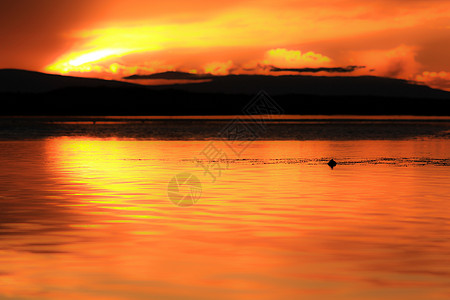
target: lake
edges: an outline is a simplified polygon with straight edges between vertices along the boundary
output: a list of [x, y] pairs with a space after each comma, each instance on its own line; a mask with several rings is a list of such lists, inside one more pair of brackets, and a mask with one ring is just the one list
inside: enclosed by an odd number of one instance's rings
[[[146, 117], [0, 118], [0, 299], [308, 299], [450, 299], [450, 118], [317, 116], [285, 116], [258, 127], [247, 119], [239, 120], [241, 130], [233, 131], [235, 139], [229, 137], [235, 118], [152, 118]], [[339, 164], [332, 170], [326, 163], [332, 158]]]

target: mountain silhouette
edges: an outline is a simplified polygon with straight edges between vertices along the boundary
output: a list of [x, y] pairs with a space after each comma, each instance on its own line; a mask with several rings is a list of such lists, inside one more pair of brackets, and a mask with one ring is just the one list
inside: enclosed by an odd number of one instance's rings
[[138, 80], [155, 79], [178, 80], [198, 80], [211, 79], [215, 78], [215, 76], [211, 74], [196, 74], [184, 72], [174, 71], [166, 71], [168, 72], [157, 73], [145, 75], [133, 75], [126, 77], [124, 77], [124, 79], [131, 80]]
[[[362, 76], [358, 77], [350, 76], [316, 76], [294, 75], [273, 76], [261, 75], [229, 75], [210, 77], [211, 81], [199, 83], [191, 83], [180, 85], [164, 86], [164, 88], [172, 88], [191, 92], [237, 94], [255, 94], [262, 89], [272, 95], [301, 94], [328, 96], [353, 96], [357, 95], [364, 96], [398, 97], [417, 98], [431, 98], [450, 99], [450, 92], [434, 89], [427, 86], [404, 80], [371, 76]], [[161, 72], [158, 76], [162, 76]]]
[[118, 81], [76, 77], [48, 74], [38, 72], [14, 69], [0, 69], [0, 92], [25, 93], [38, 93], [47, 92], [59, 89], [73, 87], [128, 87], [135, 86], [135, 84]]
[[[21, 70], [5, 69], [0, 71], [0, 115], [230, 115], [241, 114], [243, 109], [259, 91], [264, 90], [277, 101], [286, 114], [311, 114], [410, 115], [449, 115], [449, 111], [444, 109], [450, 100], [450, 93], [403, 80], [369, 76], [355, 77], [338, 76], [334, 77], [294, 75], [286, 76], [240, 75], [214, 76], [196, 83], [150, 86], [126, 82], [56, 75]], [[190, 73], [176, 72], [166, 72], [148, 75], [155, 79], [164, 79], [181, 80], [193, 78]], [[141, 75], [136, 75], [132, 78], [143, 79]]]

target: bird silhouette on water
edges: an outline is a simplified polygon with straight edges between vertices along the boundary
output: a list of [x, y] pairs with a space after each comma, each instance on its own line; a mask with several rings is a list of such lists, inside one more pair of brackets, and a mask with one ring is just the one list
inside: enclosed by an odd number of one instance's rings
[[332, 170], [337, 164], [337, 163], [332, 159], [328, 162], [328, 166], [329, 165]]

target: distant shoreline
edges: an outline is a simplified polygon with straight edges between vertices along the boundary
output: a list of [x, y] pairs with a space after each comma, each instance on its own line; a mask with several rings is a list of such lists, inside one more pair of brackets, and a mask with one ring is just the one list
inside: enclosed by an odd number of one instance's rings
[[23, 116], [21, 117], [0, 117], [0, 141], [12, 141], [43, 140], [56, 138], [107, 139], [168, 140], [223, 140], [230, 134], [229, 139], [246, 140], [383, 140], [403, 140], [420, 138], [435, 139], [450, 139], [450, 117], [383, 116], [284, 116], [277, 119], [261, 118], [254, 116], [215, 116], [180, 116], [164, 117], [124, 116]]
[[[255, 95], [243, 94], [198, 93], [177, 90], [155, 90], [144, 88], [68, 88], [44, 93], [0, 93], [0, 116], [117, 116], [209, 116], [214, 115], [218, 116], [243, 115], [243, 109], [251, 102]], [[329, 116], [348, 115], [381, 116], [385, 115], [396, 116], [450, 116], [450, 111], [445, 109], [450, 100], [446, 99], [367, 96], [354, 95], [346, 96], [335, 96], [287, 94], [285, 95], [271, 95], [278, 106], [282, 108], [283, 114], [292, 115], [325, 115]]]
[[186, 121], [232, 120], [238, 118], [244, 120], [250, 120], [257, 117], [264, 118], [267, 120], [280, 121], [318, 121], [322, 120], [339, 121], [363, 121], [367, 120], [374, 121], [450, 121], [450, 116], [431, 116], [409, 115], [191, 115], [179, 116], [175, 115], [171, 116], [125, 116], [120, 115], [112, 116], [107, 116], [97, 115], [88, 116], [42, 115], [0, 115], [0, 120], [14, 119], [39, 120], [44, 120], [48, 119], [55, 120], [70, 120], [83, 122], [84, 121], [126, 121], [143, 121], [147, 120], [152, 121], [169, 121], [173, 120]]

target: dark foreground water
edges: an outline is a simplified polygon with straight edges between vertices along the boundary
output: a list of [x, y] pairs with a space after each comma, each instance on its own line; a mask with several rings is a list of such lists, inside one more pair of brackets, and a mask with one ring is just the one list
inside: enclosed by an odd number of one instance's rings
[[[256, 128], [241, 121], [239, 129], [230, 134], [232, 120], [102, 119], [1, 119], [0, 124], [0, 299], [356, 299], [450, 299], [450, 156], [449, 121], [445, 119], [356, 119], [347, 117], [331, 120], [324, 118], [287, 119]], [[326, 164], [333, 157], [339, 164], [332, 170]]]
[[76, 137], [116, 138], [154, 140], [205, 140], [222, 138], [224, 133], [239, 125], [240, 132], [248, 133], [239, 139], [250, 139], [254, 137], [260, 140], [374, 140], [420, 138], [450, 138], [450, 117], [379, 116], [306, 116], [276, 115], [271, 117], [251, 116], [172, 117], [4, 117], [0, 117], [0, 140], [17, 140], [40, 139], [71, 136]]

